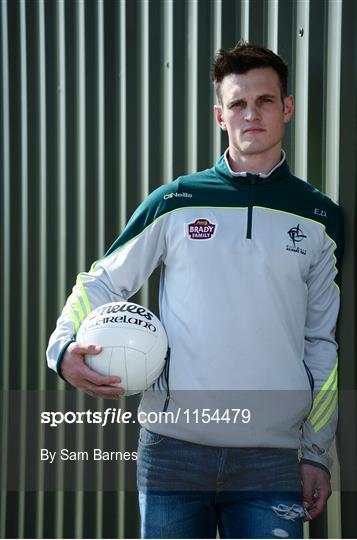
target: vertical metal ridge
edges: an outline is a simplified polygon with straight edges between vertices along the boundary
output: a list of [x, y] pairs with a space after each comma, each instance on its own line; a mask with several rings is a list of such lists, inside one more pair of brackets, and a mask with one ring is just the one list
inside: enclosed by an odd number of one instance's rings
[[295, 68], [296, 80], [295, 119], [295, 157], [294, 170], [296, 174], [304, 179], [307, 179], [307, 164], [308, 144], [309, 140], [308, 133], [308, 91], [309, 79], [308, 75], [309, 55], [309, 19], [310, 1], [297, 2], [296, 44], [296, 64]]
[[[47, 278], [47, 269], [46, 265], [47, 257], [47, 164], [47, 142], [46, 132], [47, 128], [46, 111], [46, 69], [45, 46], [45, 0], [38, 0], [38, 25], [39, 29], [38, 42], [38, 74], [39, 84], [38, 103], [39, 125], [39, 146], [38, 150], [39, 168], [40, 197], [39, 234], [39, 286], [40, 294], [39, 317], [39, 340], [40, 350], [45, 350], [47, 342], [46, 329], [46, 300]], [[39, 390], [44, 392], [45, 388], [46, 373], [47, 366], [42, 363], [39, 367]]]
[[[98, 470], [97, 468], [96, 493], [96, 531], [95, 538], [103, 538], [103, 486], [103, 462], [101, 461], [97, 464]], [[97, 448], [103, 448], [104, 444], [103, 429], [99, 429], [97, 436]], [[96, 410], [103, 411], [104, 409], [104, 405], [103, 400], [97, 400]]]
[[3, 435], [1, 447], [0, 522], [0, 538], [6, 538], [6, 514], [7, 494], [6, 490], [7, 482], [8, 458], [9, 402], [10, 356], [10, 325], [9, 321], [10, 305], [10, 189], [10, 117], [9, 113], [10, 107], [9, 86], [8, 7], [7, 0], [1, 3], [1, 29], [2, 71], [1, 75], [2, 95], [2, 118], [3, 164], [2, 170], [3, 184], [2, 188], [3, 192], [2, 222], [3, 259], [1, 263], [3, 265], [2, 298], [1, 306], [3, 330], [2, 355], [2, 375], [3, 385], [1, 415], [1, 431]]
[[[150, 131], [149, 122], [150, 100], [149, 79], [150, 75], [149, 70], [149, 63], [150, 59], [149, 52], [149, 7], [150, 5], [148, 0], [143, 0], [140, 4], [140, 33], [139, 35], [140, 47], [140, 105], [140, 194], [141, 200], [145, 199], [149, 192], [149, 145]], [[145, 282], [140, 291], [140, 302], [147, 306], [149, 303], [149, 285]]]
[[119, 25], [119, 37], [118, 41], [119, 51], [119, 70], [120, 78], [119, 82], [120, 98], [118, 123], [119, 127], [120, 145], [118, 149], [119, 163], [119, 168], [117, 164], [117, 169], [119, 173], [119, 179], [120, 183], [119, 192], [119, 229], [123, 230], [125, 226], [127, 218], [127, 207], [126, 203], [127, 195], [127, 133], [126, 129], [127, 123], [126, 109], [127, 105], [126, 86], [127, 81], [126, 76], [126, 58], [127, 54], [126, 47], [126, 2], [122, 1], [119, 5], [115, 4], [118, 11]]
[[8, 21], [7, 0], [1, 3], [1, 19], [2, 75], [1, 79], [2, 89], [2, 116], [3, 122], [2, 127], [3, 149], [3, 187], [2, 227], [3, 243], [3, 269], [2, 298], [3, 330], [4, 331], [2, 348], [3, 356], [2, 362], [3, 382], [3, 388], [5, 391], [9, 389], [9, 381], [10, 333], [9, 315], [10, 307], [10, 115], [9, 78], [9, 59], [8, 36]]
[[164, 34], [163, 37], [165, 55], [163, 69], [163, 176], [164, 182], [170, 182], [173, 177], [173, 136], [174, 128], [173, 124], [174, 104], [174, 88], [173, 84], [174, 64], [174, 54], [173, 45], [174, 27], [173, 2], [167, 1], [163, 3]]
[[[38, 318], [39, 340], [39, 351], [46, 351], [46, 302], [47, 280], [46, 261], [47, 263], [47, 206], [46, 202], [47, 196], [47, 158], [46, 129], [46, 92], [45, 49], [45, 11], [44, 0], [39, 0], [37, 7], [38, 31], [38, 48], [37, 52], [38, 60], [38, 89], [39, 141], [38, 155], [39, 167], [39, 195], [40, 199], [39, 204], [39, 228], [38, 232], [39, 240], [39, 259], [38, 263], [39, 273], [38, 283], [39, 295], [39, 313]], [[44, 533], [44, 468], [39, 466], [37, 479], [38, 483], [38, 487], [36, 495], [36, 536], [43, 539]], [[45, 382], [46, 378], [45, 371], [47, 368], [45, 362], [40, 362], [39, 368], [38, 385], [39, 390], [38, 401], [38, 410], [43, 411], [45, 407]], [[38, 450], [44, 447], [45, 437], [44, 427], [40, 423], [39, 430]]]
[[188, 41], [187, 52], [188, 56], [187, 61], [188, 76], [187, 91], [187, 127], [188, 131], [187, 136], [187, 172], [192, 174], [197, 168], [197, 154], [198, 146], [197, 142], [198, 134], [197, 108], [198, 92], [198, 6], [198, 0], [193, 0], [187, 4], [188, 30], [187, 43]]
[[58, 304], [59, 310], [65, 301], [66, 293], [65, 287], [66, 281], [66, 260], [65, 256], [66, 250], [66, 213], [67, 209], [66, 200], [66, 186], [65, 182], [66, 176], [66, 87], [65, 64], [65, 18], [64, 13], [65, 5], [63, 0], [57, 0], [56, 8], [57, 24], [57, 94], [57, 170], [58, 208], [57, 222], [58, 232], [58, 250], [57, 254], [58, 272], [58, 282], [59, 286], [58, 293]]
[[340, 87], [341, 65], [342, 16], [342, 0], [336, 0], [328, 2], [328, 30], [327, 57], [326, 98], [326, 108], [325, 112], [326, 118], [326, 181], [325, 188], [326, 192], [334, 201], [338, 201], [339, 193], [339, 155], [340, 133]]
[[[79, 271], [84, 270], [86, 265], [86, 240], [87, 236], [86, 227], [86, 120], [85, 114], [86, 112], [86, 74], [85, 63], [86, 59], [85, 50], [85, 4], [84, 0], [77, 0], [76, 7], [76, 61], [77, 59], [76, 100], [77, 116], [76, 120], [77, 134], [77, 168], [78, 196], [78, 217], [77, 242], [78, 258], [77, 263]], [[84, 477], [83, 462], [79, 462], [76, 468], [75, 517], [74, 531], [77, 538], [83, 537], [84, 512], [84, 496], [83, 485]], [[84, 427], [81, 423], [76, 432], [76, 444], [77, 450], [83, 450], [84, 444]], [[85, 401], [83, 392], [76, 394], [76, 404], [77, 410], [83, 410]]]
[[[216, 93], [211, 82], [211, 116], [213, 139], [211, 160], [214, 162], [216, 161], [221, 152], [222, 136], [222, 132], [220, 128], [217, 124], [213, 112], [213, 107], [217, 102], [217, 98]], [[213, 58], [217, 50], [222, 47], [222, 0], [217, 0], [213, 5], [213, 45], [212, 58]]]
[[[56, 103], [57, 137], [56, 160], [56, 177], [58, 202], [57, 225], [57, 244], [56, 257], [58, 270], [57, 293], [58, 311], [64, 305], [66, 294], [66, 223], [67, 211], [66, 190], [66, 164], [67, 160], [66, 147], [66, 84], [65, 61], [66, 48], [65, 31], [65, 4], [63, 0], [57, 0], [56, 5], [56, 76], [57, 98]], [[64, 468], [61, 460], [56, 467], [56, 474], [57, 482], [61, 489], [56, 490], [55, 497], [56, 510], [55, 519], [55, 533], [57, 538], [63, 538], [64, 518], [64, 501], [63, 480]], [[64, 410], [64, 381], [58, 377], [57, 386], [59, 391], [57, 401], [58, 410]], [[57, 448], [63, 448], [64, 442], [64, 431], [57, 432]]]
[[97, 109], [98, 141], [98, 169], [97, 173], [98, 183], [98, 255], [100, 256], [104, 253], [105, 247], [105, 114], [104, 91], [105, 78], [104, 69], [104, 5], [103, 0], [98, 0], [97, 7], [97, 102], [98, 100]]
[[249, 28], [250, 8], [250, 4], [249, 0], [242, 0], [241, 3], [241, 13], [240, 34], [242, 39], [248, 41], [249, 39]]
[[[98, 216], [97, 220], [98, 226], [98, 257], [105, 251], [105, 152], [105, 113], [104, 90], [105, 79], [104, 72], [104, 5], [103, 0], [98, 0], [97, 7], [97, 110], [98, 144], [97, 176], [98, 188]], [[103, 538], [103, 463], [101, 460], [98, 464], [96, 499], [96, 538]], [[104, 440], [103, 433], [103, 429], [99, 429], [97, 435], [97, 440], [98, 448], [103, 448]], [[97, 400], [97, 409], [103, 411], [103, 400]]]
[[[118, 25], [119, 29], [119, 36], [117, 44], [119, 48], [119, 86], [120, 100], [118, 110], [119, 115], [118, 119], [120, 143], [117, 154], [119, 157], [119, 167], [117, 162], [117, 168], [119, 175], [119, 229], [123, 230], [125, 226], [127, 218], [127, 123], [127, 93], [126, 89], [127, 79], [127, 70], [126, 61], [127, 55], [126, 40], [127, 36], [126, 25], [126, 1], [122, 1], [116, 4]], [[118, 469], [118, 509], [115, 526], [115, 532], [119, 538], [125, 538], [125, 525], [124, 521], [125, 509], [125, 465], [120, 461]], [[119, 439], [125, 444], [126, 433], [124, 424], [120, 424], [119, 429]], [[119, 407], [125, 409], [125, 398], [119, 397]]]
[[149, 55], [149, 4], [148, 0], [143, 0], [140, 5], [140, 68], [140, 95], [141, 99], [140, 106], [140, 149], [141, 157], [140, 162], [141, 166], [140, 171], [140, 187], [141, 199], [143, 199], [148, 195], [149, 189], [149, 147], [148, 143], [149, 139]]
[[76, 55], [77, 67], [76, 72], [77, 76], [76, 81], [76, 108], [77, 112], [76, 123], [76, 134], [77, 166], [76, 174], [78, 185], [78, 225], [77, 246], [78, 256], [77, 265], [79, 271], [84, 270], [86, 263], [86, 252], [85, 248], [86, 228], [86, 155], [85, 149], [86, 143], [86, 124], [85, 109], [86, 105], [85, 66], [85, 5], [84, 0], [77, 0], [76, 5]]
[[26, 8], [25, 0], [20, 0], [19, 6], [20, 54], [20, 91], [21, 95], [20, 104], [21, 131], [20, 135], [21, 139], [21, 262], [21, 346], [20, 402], [19, 447], [20, 451], [19, 460], [19, 478], [18, 523], [18, 534], [20, 538], [25, 537], [25, 488], [26, 466], [26, 435], [27, 401], [26, 397], [27, 383], [27, 367], [28, 337], [27, 323], [28, 311], [28, 275], [29, 267], [28, 248], [29, 244], [28, 229], [28, 135], [28, 109], [27, 86], [27, 52], [26, 43], [27, 39]]
[[28, 300], [28, 228], [29, 218], [28, 207], [29, 203], [28, 196], [28, 124], [27, 71], [27, 56], [26, 41], [27, 37], [26, 14], [26, 5], [25, 0], [20, 0], [20, 47], [21, 67], [20, 71], [21, 99], [21, 110], [20, 114], [21, 118], [21, 263], [22, 267], [21, 278], [21, 300], [22, 304], [21, 317], [21, 330], [22, 334], [21, 345], [21, 391], [27, 390], [27, 364], [26, 360], [28, 345], [27, 322]]
[[269, 0], [267, 7], [268, 12], [267, 29], [267, 47], [276, 53], [278, 53], [278, 39], [279, 17], [279, 0]]

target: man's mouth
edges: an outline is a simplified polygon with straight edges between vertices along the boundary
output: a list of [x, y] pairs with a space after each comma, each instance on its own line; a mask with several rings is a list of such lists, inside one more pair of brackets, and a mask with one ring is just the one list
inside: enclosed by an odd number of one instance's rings
[[243, 132], [244, 134], [249, 133], [258, 133], [263, 132], [266, 130], [262, 128], [246, 128]]

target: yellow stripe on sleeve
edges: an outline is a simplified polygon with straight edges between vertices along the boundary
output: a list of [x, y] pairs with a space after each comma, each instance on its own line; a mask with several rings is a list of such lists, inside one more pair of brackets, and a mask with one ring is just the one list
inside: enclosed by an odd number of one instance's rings
[[83, 285], [84, 278], [83, 277], [79, 275], [77, 278], [77, 280], [76, 284], [79, 292], [84, 304], [86, 312], [86, 316], [87, 315], [91, 312], [89, 301], [85, 289]]
[[333, 413], [336, 407], [337, 404], [338, 394], [336, 390], [334, 399], [329, 408], [326, 412], [325, 416], [320, 420], [320, 422], [313, 426], [315, 432], [319, 431], [321, 429], [326, 425]]
[[336, 385], [332, 389], [325, 391], [327, 396], [327, 398], [311, 417], [311, 414], [309, 418], [310, 420], [312, 425], [314, 426], [323, 414], [325, 410], [326, 410], [333, 400], [337, 392], [337, 379], [336, 381]]
[[333, 387], [338, 384], [337, 383], [337, 374], [338, 362], [337, 360], [335, 366], [326, 382], [324, 384], [319, 392], [315, 398], [312, 410], [310, 414], [310, 417], [314, 415], [317, 409], [319, 404], [326, 394], [326, 391], [330, 388], [331, 384]]
[[81, 323], [78, 319], [76, 314], [72, 308], [73, 307], [69, 304], [68, 306], [69, 312], [73, 321], [75, 329], [75, 333], [77, 333], [79, 329]]

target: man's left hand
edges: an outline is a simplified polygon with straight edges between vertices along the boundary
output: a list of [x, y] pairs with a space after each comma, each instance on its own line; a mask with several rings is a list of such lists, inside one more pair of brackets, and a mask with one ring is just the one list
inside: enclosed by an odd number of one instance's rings
[[[312, 520], [322, 513], [325, 507], [327, 500], [330, 496], [332, 491], [331, 490], [330, 480], [327, 472], [318, 467], [316, 467], [307, 463], [301, 463], [301, 472], [303, 488], [303, 504], [310, 516]], [[305, 521], [309, 521], [307, 517]]]

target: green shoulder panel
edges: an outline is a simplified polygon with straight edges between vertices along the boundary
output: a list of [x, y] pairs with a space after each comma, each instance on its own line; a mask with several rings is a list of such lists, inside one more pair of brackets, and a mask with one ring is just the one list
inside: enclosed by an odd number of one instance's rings
[[103, 256], [106, 257], [123, 246], [144, 231], [149, 226], [161, 216], [166, 213], [166, 206], [165, 202], [172, 192], [176, 192], [179, 179], [178, 179], [168, 184], [162, 185], [152, 192], [137, 208], [129, 220], [124, 230]]
[[214, 174], [213, 169], [207, 169], [207, 170], [195, 173], [191, 175], [181, 176], [172, 182], [161, 186], [155, 190], [140, 204], [131, 217], [124, 231], [108, 251], [106, 255], [132, 239], [153, 223], [159, 218], [179, 208], [194, 206], [202, 206], [213, 203], [214, 197], [212, 194], [212, 189], [221, 192], [226, 190], [224, 185], [222, 191], [222, 183]]
[[[105, 258], [125, 245], [134, 238], [141, 234], [145, 229], [153, 224], [156, 220], [173, 211], [179, 208], [195, 206], [234, 206], [237, 204], [231, 199], [230, 195], [234, 189], [217, 178], [213, 168], [190, 175], [180, 177], [168, 184], [162, 185], [151, 193], [138, 207], [133, 214], [124, 230], [104, 255]], [[99, 260], [92, 265], [93, 272]]]
[[[326, 195], [310, 184], [294, 176], [292, 177], [293, 185], [293, 193], [297, 201], [305, 198], [305, 207], [302, 208], [303, 215], [322, 224], [325, 228], [326, 233], [333, 241], [336, 245], [335, 254], [337, 260], [336, 265], [339, 272], [336, 282], [340, 279], [340, 274], [343, 252], [343, 221], [342, 208], [334, 202]], [[299, 202], [300, 207], [303, 206], [303, 200]]]
[[[270, 186], [271, 189], [266, 190], [264, 186], [259, 187], [257, 195], [260, 200], [259, 204], [262, 206], [276, 209], [291, 213], [317, 222], [324, 226], [326, 233], [336, 245], [335, 254], [337, 260], [336, 265], [340, 275], [340, 269], [343, 252], [343, 230], [342, 211], [340, 206], [332, 201], [329, 197], [310, 184], [290, 174], [284, 180], [277, 182]], [[338, 283], [339, 277], [335, 279]]]

